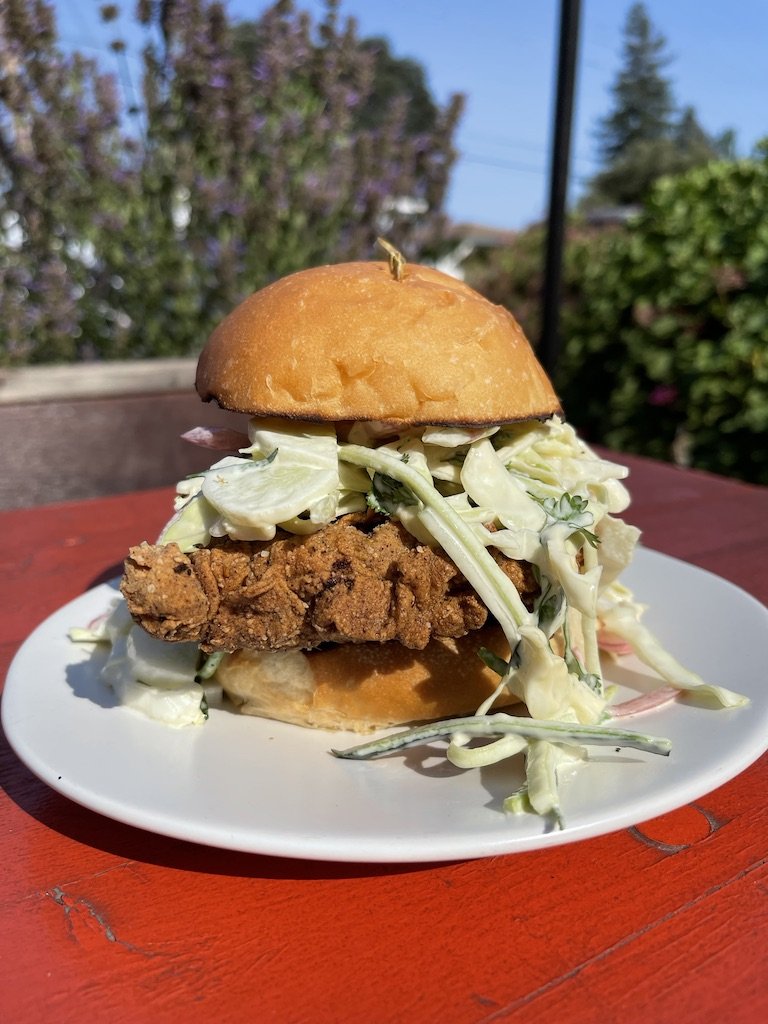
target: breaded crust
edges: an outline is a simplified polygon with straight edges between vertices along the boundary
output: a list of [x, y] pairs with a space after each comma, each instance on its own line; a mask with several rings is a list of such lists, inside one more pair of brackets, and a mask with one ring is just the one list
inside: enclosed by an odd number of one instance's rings
[[[197, 641], [205, 651], [307, 649], [326, 643], [355, 643], [397, 641], [407, 648], [423, 649], [433, 636], [458, 638], [485, 625], [488, 611], [448, 556], [419, 542], [397, 522], [361, 514], [346, 516], [315, 534], [301, 537], [280, 532], [274, 541], [257, 543], [223, 540], [185, 554], [174, 544], [159, 546], [145, 544], [132, 548], [126, 561], [121, 588], [133, 617], [148, 632], [167, 641]], [[530, 566], [496, 554], [496, 559], [529, 604], [538, 589]]]

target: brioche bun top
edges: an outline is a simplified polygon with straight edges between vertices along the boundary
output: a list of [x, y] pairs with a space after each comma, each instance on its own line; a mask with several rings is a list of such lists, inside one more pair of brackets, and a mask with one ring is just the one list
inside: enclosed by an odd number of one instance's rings
[[433, 268], [406, 264], [397, 278], [387, 262], [353, 262], [308, 269], [285, 277], [256, 292], [234, 309], [213, 333], [200, 357], [195, 387], [204, 401], [214, 400], [223, 408], [258, 416], [274, 416], [317, 421], [372, 420], [406, 424], [492, 424], [546, 417], [560, 411], [557, 396], [516, 320], [507, 310], [488, 301], [466, 284]]

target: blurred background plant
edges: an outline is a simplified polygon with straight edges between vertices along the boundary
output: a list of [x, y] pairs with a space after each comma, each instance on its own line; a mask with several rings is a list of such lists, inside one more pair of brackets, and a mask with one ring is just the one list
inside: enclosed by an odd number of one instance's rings
[[[653, 28], [643, 4], [633, 4], [627, 16], [622, 64], [613, 85], [613, 106], [598, 127], [604, 165], [589, 183], [570, 220], [564, 270], [562, 350], [553, 376], [568, 419], [590, 441], [768, 485], [768, 140], [748, 158], [735, 159], [733, 132], [710, 136], [702, 129], [692, 107], [678, 108], [664, 69], [669, 62], [663, 38]], [[533, 342], [539, 337], [543, 255], [546, 225], [537, 223], [519, 234], [509, 246], [477, 254], [466, 266], [466, 278], [487, 295], [516, 312]]]
[[[5, 0], [0, 15], [0, 58], [5, 71], [0, 88], [0, 361], [7, 366], [46, 362], [181, 355], [198, 351], [214, 324], [246, 294], [289, 272], [311, 264], [373, 256], [376, 236], [386, 232], [413, 259], [434, 247], [443, 227], [442, 205], [454, 156], [453, 139], [463, 100], [455, 95], [443, 108], [432, 100], [419, 64], [396, 59], [381, 40], [360, 40], [353, 21], [340, 22], [337, 0], [329, 0], [319, 25], [288, 0], [275, 3], [255, 22], [232, 22], [224, 4], [205, 0], [139, 0], [135, 13], [146, 34], [140, 97], [79, 54], [66, 55], [58, 43], [51, 5], [41, 0]], [[103, 4], [100, 15], [108, 23], [118, 18], [118, 4]], [[118, 54], [125, 44], [117, 37], [111, 45]]]
[[[571, 219], [565, 256], [562, 347], [553, 378], [570, 422], [590, 441], [768, 485], [768, 139], [747, 159], [709, 161], [680, 175], [658, 177], [626, 222], [594, 225], [583, 212]], [[541, 279], [545, 225], [534, 225], [505, 247], [479, 257], [467, 268], [467, 278], [488, 296], [513, 310], [534, 342], [539, 336]]]
[[735, 139], [731, 129], [712, 136], [701, 125], [693, 105], [677, 106], [671, 80], [665, 72], [672, 60], [666, 49], [666, 40], [653, 26], [644, 4], [635, 2], [629, 9], [624, 28], [622, 63], [612, 86], [612, 107], [597, 126], [597, 136], [603, 168], [590, 182], [580, 204], [581, 210], [589, 210], [602, 205], [629, 205], [643, 201], [654, 182], [662, 175], [680, 173], [714, 159], [734, 157]]
[[573, 238], [569, 254], [570, 295], [564, 310], [566, 342], [555, 379], [569, 417], [587, 437], [624, 451], [634, 451], [768, 485], [768, 142], [749, 159], [709, 163], [676, 177], [662, 177], [652, 188], [641, 211], [628, 228], [591, 238]]

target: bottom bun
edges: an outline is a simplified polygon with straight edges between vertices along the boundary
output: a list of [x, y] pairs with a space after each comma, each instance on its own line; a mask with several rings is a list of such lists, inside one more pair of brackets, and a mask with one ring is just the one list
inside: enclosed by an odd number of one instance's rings
[[[500, 628], [486, 627], [458, 639], [433, 639], [424, 650], [410, 650], [395, 642], [342, 645], [320, 651], [283, 650], [270, 652], [242, 650], [224, 657], [215, 676], [229, 697], [244, 713], [322, 729], [364, 732], [386, 727], [473, 713], [498, 685], [499, 676], [483, 664], [477, 652], [483, 645], [505, 659], [509, 657], [509, 648]], [[495, 709], [518, 703], [518, 698], [505, 689], [494, 704]]]

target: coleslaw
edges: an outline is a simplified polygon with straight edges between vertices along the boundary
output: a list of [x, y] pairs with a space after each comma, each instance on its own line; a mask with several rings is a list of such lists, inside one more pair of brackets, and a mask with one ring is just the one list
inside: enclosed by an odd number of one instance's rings
[[[333, 753], [345, 758], [364, 759], [440, 736], [447, 740], [446, 757], [458, 767], [472, 768], [521, 754], [526, 760], [526, 786], [504, 802], [506, 811], [532, 809], [563, 824], [557, 781], [564, 767], [586, 759], [586, 748], [594, 743], [637, 746], [652, 753], [669, 753], [666, 741], [614, 725], [613, 694], [602, 675], [600, 646], [614, 653], [631, 650], [659, 676], [664, 701], [689, 691], [721, 708], [738, 708], [748, 703], [745, 697], [706, 681], [676, 662], [641, 621], [643, 609], [619, 580], [639, 540], [639, 531], [619, 518], [629, 504], [625, 468], [594, 453], [565, 421], [555, 419], [474, 429], [439, 426], [414, 427], [397, 434], [385, 424], [357, 423], [341, 441], [332, 425], [253, 419], [237, 456], [227, 455], [206, 471], [179, 483], [175, 513], [158, 540], [177, 543], [184, 552], [224, 535], [237, 540], [269, 540], [279, 529], [302, 535], [318, 530], [341, 515], [370, 508], [396, 519], [422, 543], [441, 547], [459, 568], [503, 630], [511, 653], [506, 661], [495, 657], [492, 666], [499, 674], [498, 690], [471, 717], [402, 731], [387, 738]], [[198, 652], [162, 642], [164, 675], [152, 675], [154, 654], [135, 638], [114, 628], [106, 638], [114, 648], [104, 678], [138, 708], [135, 686], [155, 687], [151, 708], [167, 706], [169, 692], [197, 697], [197, 714], [179, 712], [184, 724], [205, 720], [203, 685], [215, 686], [215, 664], [203, 668]], [[538, 578], [539, 597], [528, 609], [490, 552], [494, 548], [509, 557], [531, 563]], [[494, 698], [507, 686], [525, 706], [529, 719], [493, 712]], [[195, 439], [216, 448], [215, 432], [200, 430]], [[661, 699], [653, 696], [632, 710], [643, 710]]]

